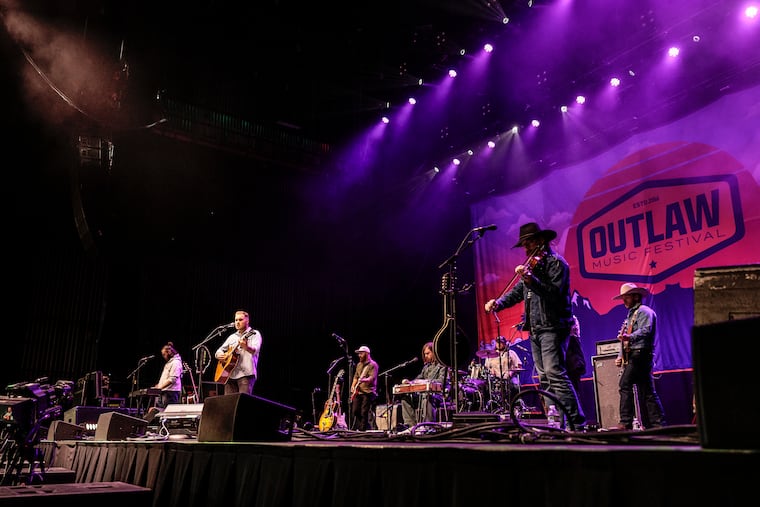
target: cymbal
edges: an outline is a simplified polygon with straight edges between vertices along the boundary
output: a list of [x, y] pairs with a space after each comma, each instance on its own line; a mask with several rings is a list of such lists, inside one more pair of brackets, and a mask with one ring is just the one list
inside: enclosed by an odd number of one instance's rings
[[499, 352], [495, 350], [483, 349], [484, 350], [479, 350], [476, 352], [476, 356], [480, 358], [494, 358], [499, 356]]

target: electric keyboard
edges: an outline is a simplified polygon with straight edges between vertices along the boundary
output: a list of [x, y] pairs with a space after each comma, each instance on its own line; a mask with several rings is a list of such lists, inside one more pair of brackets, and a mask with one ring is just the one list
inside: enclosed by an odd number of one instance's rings
[[135, 390], [129, 393], [128, 397], [132, 398], [141, 397], [153, 397], [160, 396], [162, 392], [161, 389], [151, 388], [145, 388], [141, 389]]

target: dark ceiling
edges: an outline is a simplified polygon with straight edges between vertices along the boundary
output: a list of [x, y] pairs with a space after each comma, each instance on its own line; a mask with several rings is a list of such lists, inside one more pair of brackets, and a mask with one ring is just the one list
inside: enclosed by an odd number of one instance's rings
[[[240, 2], [212, 0], [154, 2], [48, 1], [24, 2], [23, 12], [32, 17], [15, 17], [16, 8], [5, 7], [7, 20], [34, 20], [34, 29], [12, 28], [13, 34], [57, 86], [88, 114], [120, 128], [139, 128], [161, 118], [159, 96], [264, 125], [275, 125], [298, 135], [336, 146], [359, 134], [384, 113], [392, 117], [411, 94], [423, 105], [434, 100], [432, 95], [450, 67], [459, 70], [464, 81], [484, 41], [496, 45], [485, 74], [453, 91], [445, 103], [435, 106], [448, 113], [428, 123], [426, 131], [416, 130], [414, 138], [431, 139], [424, 150], [399, 149], [409, 167], [431, 164], [509, 130], [514, 124], [526, 129], [531, 119], [540, 119], [545, 134], [538, 136], [527, 154], [536, 178], [545, 170], [570, 162], [568, 150], [579, 159], [635, 133], [677, 118], [724, 94], [758, 82], [757, 32], [739, 33], [737, 24], [743, 2], [712, 0], [661, 2], [599, 1], [391, 0], [383, 2], [307, 2], [299, 0]], [[583, 135], [574, 140], [581, 148], [558, 147], [556, 130], [561, 124], [558, 108], [580, 93], [589, 95], [594, 116], [587, 119]], [[673, 43], [683, 48], [678, 70], [667, 77], [662, 72], [664, 51]], [[108, 97], [118, 85], [121, 101], [118, 115], [103, 115], [92, 97]], [[614, 74], [623, 80], [613, 104], [595, 101]], [[109, 78], [127, 65], [128, 71], [116, 86]]]

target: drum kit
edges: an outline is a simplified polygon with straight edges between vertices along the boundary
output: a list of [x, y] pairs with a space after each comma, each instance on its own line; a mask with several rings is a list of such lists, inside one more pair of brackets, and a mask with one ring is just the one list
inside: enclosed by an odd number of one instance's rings
[[[480, 360], [498, 357], [500, 352], [490, 349], [483, 349], [476, 352], [477, 361], [473, 360], [470, 365], [468, 371], [462, 371], [459, 388], [459, 411], [484, 411], [494, 413], [509, 413], [509, 389], [504, 380], [497, 375], [493, 375]], [[516, 378], [525, 370], [521, 368], [510, 370], [518, 374]]]

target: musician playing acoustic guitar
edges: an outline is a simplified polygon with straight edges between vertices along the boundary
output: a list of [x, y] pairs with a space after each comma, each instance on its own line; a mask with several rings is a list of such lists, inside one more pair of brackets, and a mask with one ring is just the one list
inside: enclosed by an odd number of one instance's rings
[[359, 431], [365, 431], [372, 428], [373, 421], [369, 421], [369, 416], [372, 405], [377, 396], [378, 365], [371, 357], [371, 352], [368, 346], [362, 345], [354, 352], [358, 355], [359, 361], [353, 376], [351, 388], [351, 413], [353, 418], [352, 429]]
[[243, 310], [237, 310], [234, 319], [235, 330], [215, 352], [215, 358], [220, 361], [220, 365], [228, 365], [223, 370], [229, 369], [224, 376], [224, 394], [231, 394], [239, 392], [252, 394], [257, 377], [257, 365], [263, 337], [259, 331], [250, 327], [249, 322], [249, 313]]

